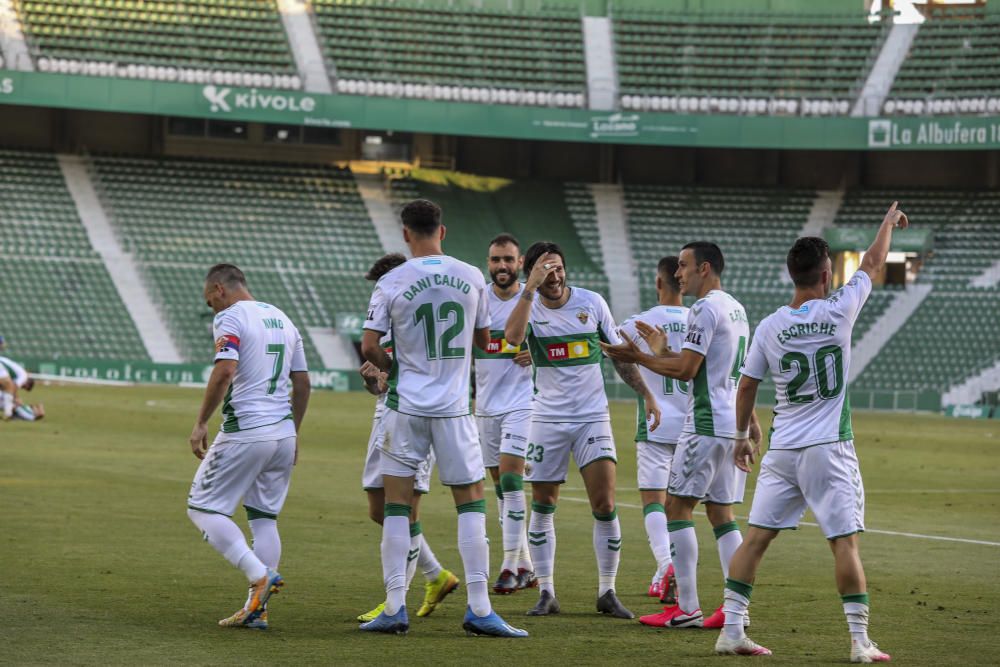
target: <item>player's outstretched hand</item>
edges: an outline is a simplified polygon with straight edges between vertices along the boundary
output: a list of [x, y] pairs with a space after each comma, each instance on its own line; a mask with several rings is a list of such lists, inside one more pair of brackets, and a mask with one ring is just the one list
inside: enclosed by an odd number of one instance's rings
[[550, 274], [554, 272], [558, 267], [556, 263], [552, 260], [559, 258], [559, 255], [551, 253], [546, 253], [539, 258], [535, 263], [525, 283], [525, 288], [532, 291], [536, 290], [543, 284]]
[[526, 350], [521, 350], [515, 354], [513, 360], [516, 365], [523, 367], [527, 367], [531, 366], [532, 362], [530, 351]]
[[207, 439], [207, 425], [196, 423], [189, 438], [189, 442], [193, 455], [200, 460], [203, 459], [208, 448]]
[[735, 441], [734, 456], [737, 468], [747, 473], [751, 472], [751, 466], [755, 463], [756, 455], [755, 447], [748, 438], [737, 438]]
[[660, 424], [661, 418], [661, 411], [652, 398], [652, 396], [647, 395], [645, 403], [647, 424], [649, 424], [649, 430], [654, 431], [657, 429]]
[[640, 351], [630, 338], [625, 336], [622, 344], [614, 345], [609, 344], [602, 341], [600, 345], [605, 354], [614, 360], [629, 363], [635, 363], [639, 357]]
[[664, 353], [669, 350], [669, 346], [666, 335], [662, 329], [648, 325], [647, 323], [641, 321], [637, 321], [635, 326], [637, 331], [649, 347], [653, 355], [662, 357]]
[[908, 219], [906, 215], [903, 211], [897, 209], [898, 201], [894, 201], [888, 211], [882, 223], [888, 222], [892, 223], [893, 227], [901, 229], [906, 229], [909, 225]]

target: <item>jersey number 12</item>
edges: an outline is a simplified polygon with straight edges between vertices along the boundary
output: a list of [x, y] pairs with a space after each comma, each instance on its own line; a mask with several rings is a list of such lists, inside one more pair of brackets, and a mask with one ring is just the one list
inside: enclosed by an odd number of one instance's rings
[[[453, 340], [463, 332], [465, 324], [465, 315], [463, 306], [459, 302], [449, 301], [438, 305], [436, 316], [434, 310], [434, 303], [424, 303], [416, 309], [414, 320], [416, 326], [423, 325], [425, 337], [427, 360], [463, 358], [466, 353], [465, 347], [451, 347]], [[437, 332], [436, 322], [451, 323], [438, 337]]]

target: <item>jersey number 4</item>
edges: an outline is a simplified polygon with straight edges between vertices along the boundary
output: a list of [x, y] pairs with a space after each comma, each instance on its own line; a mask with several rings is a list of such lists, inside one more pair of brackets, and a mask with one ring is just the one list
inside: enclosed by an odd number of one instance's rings
[[[459, 302], [448, 301], [438, 305], [436, 316], [434, 310], [434, 303], [424, 303], [416, 309], [414, 320], [414, 326], [423, 325], [425, 337], [427, 360], [463, 358], [466, 354], [466, 349], [462, 347], [451, 347], [452, 342], [463, 332], [465, 324], [465, 315], [463, 306]], [[438, 337], [437, 330], [437, 322], [450, 324]]]
[[[817, 391], [820, 399], [827, 400], [837, 397], [844, 389], [843, 350], [838, 346], [831, 345], [819, 348], [813, 356], [813, 367], [815, 371]], [[799, 394], [798, 392], [809, 378], [812, 371], [809, 358], [802, 352], [788, 352], [780, 360], [780, 369], [782, 373], [792, 372], [793, 364], [797, 370], [796, 374], [788, 383], [786, 391], [787, 399], [790, 404], [799, 404], [812, 402], [815, 397], [810, 394]], [[831, 361], [832, 375], [827, 363], [828, 357]]]

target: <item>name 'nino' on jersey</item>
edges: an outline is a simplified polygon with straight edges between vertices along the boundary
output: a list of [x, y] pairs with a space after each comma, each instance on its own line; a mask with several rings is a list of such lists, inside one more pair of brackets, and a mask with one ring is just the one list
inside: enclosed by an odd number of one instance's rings
[[522, 367], [513, 362], [513, 358], [520, 350], [527, 349], [526, 342], [519, 348], [508, 344], [504, 336], [505, 325], [518, 300], [520, 292], [506, 301], [497, 296], [491, 286], [487, 288], [490, 323], [490, 342], [486, 351], [474, 348], [476, 385], [476, 416], [496, 416], [519, 410], [531, 408], [532, 392], [532, 367]]
[[[671, 444], [677, 444], [688, 409], [689, 383], [662, 376], [639, 364], [638, 369], [647, 387], [655, 399], [661, 413], [660, 427], [653, 431], [648, 430], [644, 398], [638, 397], [636, 441], [648, 441]], [[670, 306], [658, 305], [623, 322], [621, 329], [643, 352], [650, 353], [649, 347], [636, 330], [635, 323], [641, 321], [663, 331], [667, 335], [668, 345], [673, 352], [680, 352], [687, 330], [688, 308], [681, 306]]]
[[569, 299], [562, 307], [554, 309], [544, 306], [539, 298], [533, 303], [529, 323], [528, 341], [535, 369], [535, 393], [532, 407], [534, 420], [544, 422], [585, 422], [606, 421], [610, 420], [601, 363], [603, 355], [599, 342], [604, 341], [614, 345], [622, 342], [606, 300], [597, 293], [578, 287], [572, 287]]
[[769, 447], [773, 449], [793, 449], [853, 439], [848, 384], [853, 326], [872, 289], [870, 276], [858, 270], [846, 284], [825, 299], [810, 300], [797, 309], [784, 306], [761, 321], [756, 330], [753, 342], [741, 373], [761, 381], [769, 370], [776, 387], [776, 407]]
[[290, 435], [294, 435], [289, 390], [291, 372], [307, 370], [302, 338], [297, 328], [281, 310], [269, 304], [255, 301], [239, 301], [215, 316], [213, 325], [215, 340], [215, 360], [238, 360], [236, 372], [222, 406], [223, 423], [221, 427], [222, 433], [237, 433], [289, 419]]
[[749, 325], [744, 307], [731, 295], [721, 290], [712, 290], [689, 309], [688, 328], [682, 349], [689, 349], [702, 355], [704, 359], [690, 385], [688, 407], [683, 432], [711, 436], [731, 438], [735, 437], [735, 399], [737, 382], [747, 347], [749, 335]]
[[470, 377], [474, 330], [490, 326], [485, 281], [479, 269], [449, 256], [437, 255], [411, 259], [384, 275], [375, 285], [364, 328], [383, 334], [391, 333], [393, 361], [388, 380], [389, 387], [385, 404], [387, 408], [409, 415], [432, 417], [453, 417], [470, 414]]

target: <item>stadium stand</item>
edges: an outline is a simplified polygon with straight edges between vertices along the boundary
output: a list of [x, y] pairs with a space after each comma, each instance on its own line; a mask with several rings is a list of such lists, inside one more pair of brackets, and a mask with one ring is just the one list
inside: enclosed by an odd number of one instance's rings
[[614, 22], [622, 108], [627, 110], [759, 114], [816, 115], [847, 115], [892, 25], [890, 20], [870, 24], [864, 14], [842, 15], [759, 13], [668, 13], [624, 7], [614, 9]]
[[[209, 266], [221, 261], [232, 261], [245, 270], [254, 296], [282, 308], [299, 326], [331, 327], [338, 312], [365, 312], [371, 288], [362, 277], [373, 259], [383, 252], [349, 171], [330, 167], [179, 159], [130, 158], [105, 156], [93, 158], [95, 177], [104, 205], [128, 247], [132, 249], [165, 312], [180, 350], [192, 362], [212, 359], [211, 313], [202, 300], [202, 277]], [[309, 365], [319, 367], [321, 362], [308, 335], [304, 334]]]
[[342, 93], [502, 104], [577, 107], [584, 105], [586, 83], [582, 35], [579, 10], [555, 7], [535, 13], [520, 13], [422, 6], [416, 2], [344, 2], [340, 0], [314, 0], [312, 4], [330, 72], [337, 72], [337, 90]]
[[85, 358], [149, 360], [142, 340], [127, 312], [100, 258], [91, 246], [54, 155], [46, 153], [0, 150], [0, 251], [5, 267], [5, 287], [0, 292], [0, 330], [7, 342], [10, 356], [17, 358]]
[[896, 76], [889, 97], [883, 107], [886, 114], [909, 115], [1000, 112], [1000, 5], [990, 4], [973, 6], [935, 7], [927, 21], [920, 27], [909, 54]]
[[997, 325], [997, 305], [1000, 301], [1000, 290], [996, 287], [973, 287], [971, 281], [987, 270], [1000, 255], [1000, 229], [995, 222], [1000, 216], [1000, 193], [993, 191], [972, 191], [966, 192], [923, 190], [904, 191], [857, 190], [848, 192], [836, 221], [837, 226], [870, 223], [870, 210], [895, 196], [911, 210], [919, 213], [919, 226], [934, 229], [934, 250], [917, 275], [917, 282], [932, 285], [931, 293], [858, 378], [856, 387], [863, 389], [924, 390], [942, 391], [1000, 361], [1000, 329]]
[[447, 232], [445, 249], [449, 253], [486, 271], [487, 242], [501, 232], [511, 233], [521, 241], [523, 251], [534, 241], [548, 240], [559, 244], [565, 253], [570, 283], [596, 291], [608, 298], [608, 280], [601, 267], [601, 262], [592, 255], [594, 239], [586, 240], [577, 234], [578, 219], [572, 211], [578, 204], [578, 199], [568, 199], [561, 184], [537, 182], [520, 182], [478, 177], [458, 173], [415, 169], [410, 176], [391, 180], [392, 197], [397, 206], [417, 197], [429, 198], [441, 205]]
[[143, 2], [139, 0], [13, 0], [31, 54], [39, 71], [197, 83], [285, 88], [299, 88], [301, 84], [275, 3], [267, 0], [186, 0], [166, 2]]

